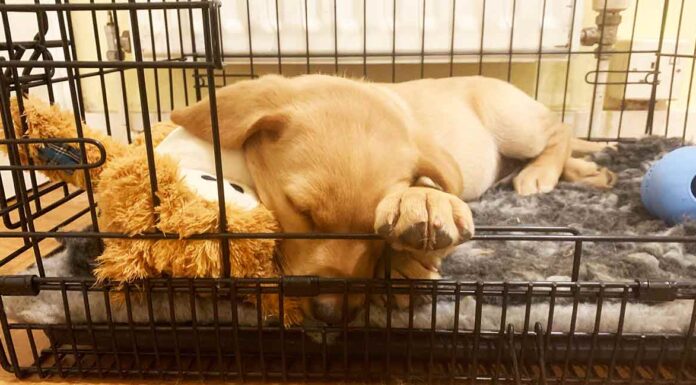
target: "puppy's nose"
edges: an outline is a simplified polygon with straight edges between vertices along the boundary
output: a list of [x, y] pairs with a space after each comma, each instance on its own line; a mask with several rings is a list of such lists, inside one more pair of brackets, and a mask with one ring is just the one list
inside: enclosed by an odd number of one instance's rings
[[337, 324], [344, 321], [343, 306], [343, 298], [341, 295], [323, 294], [312, 299], [312, 309], [314, 317], [319, 320], [331, 324]]

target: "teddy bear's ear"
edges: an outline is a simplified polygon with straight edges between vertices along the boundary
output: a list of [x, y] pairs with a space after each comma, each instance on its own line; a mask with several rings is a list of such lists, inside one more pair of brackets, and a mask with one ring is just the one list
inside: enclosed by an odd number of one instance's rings
[[[273, 76], [265, 76], [255, 80], [242, 81], [220, 89], [215, 93], [217, 126], [222, 147], [233, 149], [240, 149], [246, 140], [261, 129], [266, 128], [276, 128], [283, 120], [278, 112], [292, 100], [293, 88], [291, 81], [280, 76]], [[172, 111], [171, 116], [172, 122], [183, 127], [192, 134], [201, 138], [212, 142], [213, 127], [211, 105], [208, 98], [190, 106]]]

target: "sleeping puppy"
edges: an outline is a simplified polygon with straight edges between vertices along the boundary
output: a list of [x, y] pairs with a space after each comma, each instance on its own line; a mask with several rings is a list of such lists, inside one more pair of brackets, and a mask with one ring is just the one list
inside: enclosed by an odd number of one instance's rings
[[[279, 244], [284, 274], [360, 278], [373, 278], [386, 243], [392, 249], [391, 276], [397, 278], [430, 279], [439, 277], [437, 270], [441, 260], [457, 245], [472, 237], [474, 233], [472, 214], [465, 201], [476, 199], [495, 183], [514, 161], [523, 166], [512, 182], [518, 194], [527, 195], [550, 192], [561, 178], [603, 188], [610, 187], [615, 179], [612, 173], [590, 162], [570, 156], [574, 146], [580, 151], [595, 147], [571, 138], [571, 129], [560, 122], [551, 111], [508, 83], [483, 77], [467, 77], [420, 80], [396, 84], [381, 84], [322, 75], [309, 75], [292, 78], [270, 75], [254, 80], [242, 81], [216, 91], [220, 144], [225, 148], [242, 150], [261, 201], [275, 213], [285, 232], [379, 233], [385, 241], [355, 240], [284, 240]], [[201, 138], [211, 140], [211, 113], [209, 101], [204, 101], [172, 112], [171, 119]], [[356, 309], [364, 299], [358, 295], [348, 297], [349, 304], [343, 304], [343, 295], [326, 295], [315, 297], [305, 311], [327, 323], [343, 320], [342, 308]], [[407, 306], [408, 300], [399, 297], [397, 304]]]

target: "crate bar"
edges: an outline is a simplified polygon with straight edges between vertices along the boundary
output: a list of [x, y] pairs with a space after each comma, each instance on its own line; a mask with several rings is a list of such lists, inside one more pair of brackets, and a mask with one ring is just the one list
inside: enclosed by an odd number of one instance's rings
[[261, 283], [257, 281], [256, 284], [255, 298], [256, 304], [256, 324], [258, 345], [259, 359], [264, 381], [267, 380], [267, 368], [266, 359], [264, 351], [263, 334], [264, 329], [263, 327], [264, 321], [262, 315], [263, 309], [263, 305], [261, 293]]
[[157, 343], [158, 339], [158, 333], [157, 328], [155, 325], [154, 311], [153, 307], [152, 290], [151, 284], [149, 281], [145, 281], [144, 285], [145, 297], [147, 305], [148, 322], [150, 327], [151, 335], [152, 340], [155, 341], [154, 347], [155, 359], [155, 363], [159, 373], [160, 377], [163, 378], [161, 359], [159, 348]]
[[[367, 299], [371, 298], [371, 286], [370, 282], [367, 282], [365, 287], [366, 289], [365, 297], [366, 299], [363, 304], [364, 308], [364, 325], [368, 326], [364, 330], [365, 339], [364, 340], [364, 350], [363, 361], [365, 377], [367, 379], [372, 378], [371, 373], [371, 364], [369, 350], [370, 352], [369, 333], [368, 328], [370, 324], [370, 308], [371, 303]], [[304, 354], [305, 347], [304, 344], [304, 336], [303, 339], [303, 367], [306, 374], [306, 354]]]
[[396, 14], [397, 16], [397, 0], [392, 0], [392, 23], [391, 56], [391, 79], [392, 83], [396, 83], [396, 59], [397, 55], [396, 50], [396, 39], [397, 19]]
[[482, 6], [481, 19], [481, 34], [479, 42], [479, 48], [477, 53], [478, 55], [478, 74], [480, 77], [483, 73], [483, 68], [484, 46], [484, 36], [485, 26], [486, 8], [487, 0], [483, 0]]
[[[30, 244], [26, 244], [3, 258], [0, 261], [0, 267], [5, 265], [11, 261], [16, 257], [20, 255], [27, 250], [34, 247], [34, 243]], [[52, 228], [51, 231], [55, 231], [59, 228], [66, 225], [70, 224], [90, 211], [90, 207], [86, 207], [75, 214], [68, 218]], [[59, 206], [61, 204], [73, 199], [76, 195], [70, 195], [67, 200], [64, 198], [44, 208], [47, 211]], [[37, 245], [47, 238], [38, 238], [35, 242]], [[81, 195], [82, 191], [79, 192]], [[20, 222], [20, 227], [22, 224]]]
[[[105, 307], [106, 317], [106, 322], [109, 332], [115, 336], [116, 326], [113, 320], [112, 310], [111, 303], [111, 294], [107, 291], [103, 291], [103, 299]], [[118, 353], [118, 351], [115, 339], [111, 339], [111, 352], [115, 362], [118, 369], [118, 372], [122, 377], [123, 373], [123, 367], [120, 356]]]
[[457, 0], [452, 0], [452, 17], [451, 21], [450, 40], [450, 45], [449, 52], [450, 50], [449, 67], [449, 76], [452, 77], [454, 73], [454, 48], [456, 25], [456, 16]]
[[[660, 73], [660, 58], [663, 47], [669, 8], [670, 0], [664, 0], [664, 4], [662, 10], [660, 34], [658, 41], [658, 46], [656, 52], [656, 61], [654, 69], [656, 73]], [[657, 96], [657, 82], [654, 82], [652, 86], [650, 99], [649, 102], [648, 115], [646, 121], [645, 134], [652, 134], [653, 132], [654, 114], [657, 102], [656, 98]]]
[[176, 319], [176, 312], [174, 308], [175, 301], [174, 300], [174, 292], [172, 282], [168, 281], [166, 286], [167, 290], [167, 295], [169, 314], [169, 320], [170, 326], [174, 340], [174, 350], [176, 367], [179, 375], [181, 376], [183, 372], [181, 360], [181, 355], [179, 337], [177, 330], [178, 330], [178, 325]]
[[546, 332], [544, 337], [543, 344], [543, 349], [548, 350], [550, 346], [550, 339], [552, 335], [556, 302], [558, 285], [554, 282], [551, 288], [551, 292], [549, 302], [549, 310], [547, 316]]
[[[38, 45], [34, 50], [30, 60], [37, 60], [40, 56], [45, 60], [51, 60], [52, 58], [48, 50], [44, 48], [46, 42], [45, 35], [48, 30], [48, 22], [46, 12], [37, 13], [37, 27], [39, 30], [35, 37], [35, 42], [38, 37]], [[49, 100], [51, 103], [55, 103], [55, 98], [51, 76], [48, 74], [44, 74], [41, 79], [45, 81]], [[39, 3], [39, 0], [34, 0], [34, 3]]]
[[36, 4], [0, 4], [0, 12], [30, 12], [55, 11], [100, 11], [133, 10], [152, 10], [175, 9], [202, 9], [211, 8], [219, 4], [219, 0], [211, 0], [207, 1], [200, 1], [181, 3], [164, 2], [152, 3], [131, 2], [125, 3], [64, 3], [48, 4], [44, 3]]
[[497, 352], [494, 366], [493, 379], [492, 381], [493, 385], [496, 385], [500, 379], [500, 370], [502, 355], [506, 341], [505, 338], [505, 328], [507, 317], [507, 305], [509, 297], [509, 285], [506, 283], [504, 283], [502, 293], [502, 309], [500, 318], [497, 342]]
[[[97, 72], [99, 76], [102, 99], [102, 105], [105, 112], [104, 116], [105, 116], [106, 131], [108, 136], [111, 136], [111, 121], [109, 111], [110, 111], [107, 94], [106, 80], [105, 78], [103, 69], [99, 69]], [[95, 46], [97, 58], [97, 61], [103, 61], [102, 57], [100, 35], [97, 26], [97, 16], [96, 11], [92, 10], [91, 13], [91, 18], [93, 26], [93, 35], [95, 42]], [[93, 5], [95, 0], [90, 0]], [[74, 58], [77, 58], [76, 54]]]
[[[252, 38], [252, 27], [250, 11], [250, 0], [246, 0], [246, 19], [248, 32], [247, 36], [248, 50], [248, 55], [250, 74], [253, 79], [255, 76], [255, 70], [254, 59], [256, 56], [253, 51]], [[309, 51], [309, 41], [307, 36], [307, 51]], [[309, 52], [307, 52], [307, 57], [309, 57]], [[223, 60], [225, 56], [223, 52]], [[305, 3], [305, 9], [307, 6]]]
[[[153, 74], [155, 86], [155, 98], [157, 118], [158, 122], [162, 120], [161, 100], [160, 94], [159, 75], [157, 69], [152, 69]], [[152, 10], [147, 10], [147, 14], [149, 23], [150, 37], [150, 44], [152, 52], [152, 61], [157, 61], [157, 51], [155, 41], [155, 34], [152, 15]], [[146, 86], [147, 84], [139, 83], [139, 86]], [[142, 58], [138, 59], [136, 57], [137, 61], [142, 61]], [[151, 0], [147, 0], [148, 3], [151, 3]], [[167, 42], [169, 39], [168, 34], [167, 36]], [[165, 34], [169, 32], [165, 30]], [[166, 9], [164, 13], [166, 16]], [[168, 69], [171, 71], [171, 68]]]
[[[208, 95], [210, 110], [211, 132], [215, 165], [216, 185], [217, 189], [219, 216], [219, 232], [227, 232], [227, 213], [223, 183], [224, 183], [222, 164], [221, 147], [218, 116], [215, 87], [208, 87]], [[217, 48], [217, 33], [211, 33], [211, 25], [217, 25], [216, 17], [216, 13], [212, 11], [211, 15], [206, 14], [203, 15], [203, 24], [205, 41], [211, 41], [211, 44], [205, 47], [206, 62], [215, 62], [221, 65], [219, 54], [215, 54]], [[221, 276], [226, 278], [231, 276], [230, 253], [229, 242], [221, 238], [220, 243], [220, 256]], [[206, 70], [208, 84], [214, 84], [214, 71], [211, 67]], [[209, 20], [212, 15], [213, 21]]]
[[[477, 282], [476, 286], [475, 303], [475, 311], [473, 351], [473, 361], [470, 365], [469, 370], [470, 383], [474, 385], [478, 376], [478, 355], [480, 347], [481, 322], [482, 314], [483, 287], [481, 282]], [[459, 314], [454, 315], [458, 318]]]
[[[84, 97], [83, 95], [82, 84], [80, 76], [80, 68], [75, 68], [74, 73], [73, 73], [77, 95], [78, 106], [80, 114], [80, 118], [84, 121], [86, 120], [85, 115]], [[76, 43], [74, 38], [74, 34], [71, 13], [70, 9], [66, 11], [68, 39], [65, 40], [66, 45], [69, 45], [71, 55], [70, 58], [77, 59]], [[62, 20], [63, 12], [58, 10], [59, 22]], [[56, 0], [56, 3], [62, 2], [64, 0]], [[65, 0], [66, 4], [69, 0]], [[38, 3], [39, 0], [34, 0]], [[69, 76], [71, 75], [68, 69]], [[66, 44], [70, 42], [73, 44]], [[66, 60], [68, 57], [66, 54]]]
[[[0, 206], [5, 208], [0, 209], [0, 216], [3, 216], [4, 224], [8, 229], [14, 229], [21, 227], [21, 223], [12, 223], [8, 213], [22, 206], [23, 202], [18, 202], [7, 204], [7, 199], [4, 204], [0, 204]], [[42, 208], [34, 213], [35, 217], [39, 217], [66, 202], [83, 193], [85, 190], [79, 190], [66, 194], [60, 199]], [[27, 200], [31, 201], [36, 200], [54, 191], [62, 188], [66, 188], [67, 184], [65, 182], [55, 183], [56, 184], [47, 183], [49, 187], [47, 187], [27, 196]], [[9, 201], [13, 201], [16, 199], [12, 199]], [[44, 185], [38, 186], [43, 187]]]
[[562, 375], [560, 381], [561, 385], [564, 385], [568, 379], [568, 375], [570, 367], [571, 348], [574, 344], [576, 331], [577, 321], [577, 316], [579, 304], [580, 297], [579, 296], [580, 288], [582, 287], [580, 283], [575, 282], [573, 289], [573, 300], [569, 333], [568, 333], [563, 366]]
[[[5, 265], [19, 255], [30, 249], [34, 247], [34, 243], [30, 244], [26, 244], [13, 252], [9, 254], [0, 260], [0, 267]], [[60, 223], [52, 228], [51, 231], [55, 231], [61, 227], [69, 224], [73, 222], [78, 218], [88, 213], [89, 211], [89, 207], [85, 207], [85, 208], [79, 211], [75, 214]], [[76, 196], [72, 196], [68, 199], [63, 198], [57, 202], [55, 202], [51, 205], [44, 208], [45, 210], [51, 208], [58, 207], [58, 205], [68, 201]], [[35, 243], [38, 245], [46, 238], [38, 238]], [[20, 227], [22, 224], [20, 222]]]
[[[0, 238], [34, 237], [51, 238], [108, 238], [151, 239], [219, 239], [314, 239], [377, 240], [381, 239], [378, 235], [370, 233], [230, 233], [212, 233], [192, 235], [187, 237], [182, 237], [178, 234], [168, 233], [146, 233], [129, 236], [121, 233], [111, 232], [61, 232], [51, 231], [43, 232], [21, 231], [14, 232], [4, 231], [0, 233]], [[696, 236], [646, 236], [624, 235], [581, 235], [577, 236], [555, 235], [509, 234], [477, 234], [471, 240], [533, 241], [602, 242], [636, 242], [641, 243], [650, 242], [673, 243], [696, 243]]]
[[630, 291], [630, 286], [626, 285], [624, 289], [621, 301], [618, 324], [616, 334], [612, 351], [612, 355], [608, 369], [608, 381], [611, 382], [613, 378], [616, 365], [617, 358], [624, 327], [625, 319], [625, 313]]
[[198, 69], [214, 68], [214, 63], [196, 62], [189, 62], [184, 59], [178, 60], [178, 59], [170, 62], [162, 61], [142, 61], [120, 62], [79, 61], [66, 61], [38, 62], [19, 60], [6, 60], [2, 62], [3, 66], [11, 68], [35, 67], [44, 68], [91, 68], [102, 69], [106, 68], [129, 69], [173, 68]]
[[597, 344], [597, 340], [601, 323], [602, 317], [602, 313], [604, 301], [604, 295], [605, 287], [603, 284], [600, 288], [598, 299], [596, 306], [594, 328], [593, 328], [590, 351], [589, 357], [585, 369], [585, 373], [584, 384], [587, 384], [592, 378], [592, 372], [594, 361], [594, 352], [596, 348]]
[[453, 384], [456, 373], [458, 372], [457, 367], [457, 352], [459, 332], [459, 320], [461, 296], [460, 287], [458, 282], [455, 287], [454, 308], [454, 312], [455, 316], [453, 319], [453, 323], [452, 344], [453, 352], [451, 358], [450, 367], [451, 365], [449, 383]]
[[543, 43], [545, 27], [546, 20], [547, 0], [543, 0], [542, 13], [542, 17], [540, 30], [540, 34], [538, 46], [538, 55], [536, 65], [537, 69], [536, 72], [534, 92], [534, 99], [538, 101], [539, 93], [539, 89], [540, 75], [541, 75]]
[[77, 350], [77, 340], [74, 331], [67, 292], [65, 282], [60, 284], [60, 289], [65, 319], [65, 323], [69, 333], [70, 337], [70, 348], [76, 362], [78, 371], [81, 374], [83, 374], [83, 368], [82, 368], [80, 356]]
[[425, 48], [426, 26], [426, 0], [422, 0], [421, 6], [422, 6], [421, 25], [421, 29], [420, 60], [420, 78], [423, 79], [425, 74]]
[[15, 139], [0, 139], [0, 145], [19, 144], [38, 144], [55, 143], [59, 144], [66, 143], [66, 144], [73, 143], [80, 145], [90, 144], [94, 146], [98, 149], [100, 157], [95, 163], [89, 163], [86, 158], [80, 163], [76, 165], [0, 165], [0, 170], [21, 170], [25, 171], [34, 170], [86, 170], [102, 166], [106, 160], [106, 151], [103, 145], [96, 140], [89, 138], [56, 138], [34, 139], [23, 138]]
[[535, 339], [538, 359], [537, 365], [539, 366], [539, 376], [538, 381], [540, 385], [547, 385], [548, 383], [546, 369], [546, 356], [544, 340], [544, 331], [543, 327], [540, 322], [536, 322], [534, 326]]
[[[155, 168], [154, 147], [152, 135], [149, 108], [149, 103], [147, 95], [145, 75], [143, 67], [136, 70], [143, 124], [143, 131], [145, 142], [152, 206], [153, 210], [152, 214], [156, 225], [159, 221], [159, 216], [155, 209], [159, 204], [157, 173]], [[131, 26], [133, 33], [133, 49], [135, 56], [136, 62], [141, 63], [143, 59], [138, 17], [134, 7], [129, 13]], [[135, 0], [129, 0], [129, 3], [135, 4]]]
[[[368, 77], [367, 70], [367, 9], [367, 0], [363, 0], [362, 7], [363, 5], [363, 15], [362, 19], [363, 23], [362, 44], [363, 44], [362, 57], [362, 63], [363, 75], [366, 79]], [[307, 17], [306, 10], [306, 6], [307, 0], [305, 0], [305, 18]], [[308, 40], [308, 30], [306, 30], [307, 38]], [[309, 56], [307, 59], [309, 65]], [[308, 43], [306, 47], [309, 47]]]
[[[634, 13], [633, 14], [633, 22], [631, 30], [631, 37], [630, 41], [629, 50], [626, 68], [631, 68], [631, 63], [633, 56], [632, 52], [634, 47], [635, 35], [638, 16], [638, 11], [640, 4], [640, 0], [636, 0]], [[619, 140], [621, 137], [625, 109], [627, 88], [628, 78], [628, 74], [626, 74], [625, 82], [622, 93], [621, 105], [616, 139]]]
[[[4, 308], [5, 308], [2, 300], [2, 296], [0, 296], [0, 325], [3, 331], [3, 339], [9, 354], [11, 366], [11, 370], [17, 378], [20, 378], [21, 372], [16, 350], [15, 349], [15, 345], [12, 336], [10, 332], [10, 328], [9, 324]], [[4, 353], [4, 349], [0, 345], [0, 352], [2, 352], [3, 364], [6, 364], [6, 358]]]
[[[679, 51], [679, 47], [682, 30], [682, 24], [684, 12], [685, 4], [685, 0], [682, 0], [680, 6], [679, 16], [675, 41], [674, 55], [677, 55]], [[677, 66], [676, 59], [674, 59], [675, 63], [672, 67], [669, 88], [669, 95], [668, 100], [671, 101], [673, 97], [674, 80]], [[665, 126], [665, 131], [664, 136], [668, 138], [671, 109], [672, 103], [667, 103], [667, 108]], [[659, 83], [657, 79], [659, 72], [656, 72], [654, 82]], [[662, 54], [658, 54], [657, 61], [660, 61], [661, 55]]]
[[242, 362], [239, 338], [239, 329], [238, 312], [236, 284], [236, 280], [229, 280], [229, 298], [231, 311], [233, 344], [235, 357], [235, 363], [237, 370], [237, 377], [239, 381], [244, 381], [245, 377], [244, 368]]
[[654, 374], [653, 379], [657, 381], [659, 376], [660, 370], [662, 368], [664, 361], [664, 357], [666, 349], [665, 345], [669, 342], [669, 336], [663, 335], [660, 341], [660, 351], [656, 361], [655, 359]]
[[[189, 8], [188, 10], [189, 18], [189, 27], [191, 32], [189, 35], [192, 48], [193, 52], [197, 52], [196, 47], [196, 40], [194, 36], [195, 32], [194, 24], [193, 9]], [[196, 101], [200, 101], [202, 96], [199, 85], [199, 69], [194, 67], [194, 86], [196, 94]], [[198, 57], [205, 57], [205, 54], [200, 56], [193, 56], [194, 62], [198, 62]], [[207, 47], [203, 47], [204, 49]]]
[[696, 42], [694, 45], [693, 57], [691, 59], [691, 65], [690, 78], [688, 88], [688, 92], [685, 113], [684, 118], [684, 122], [682, 134], [682, 143], [686, 143], [686, 135], [688, 124], [689, 113], [691, 106], [693, 87], [694, 89], [694, 78], [696, 74]]
[[[282, 52], [281, 48], [280, 27], [281, 29], [279, 18], [279, 7], [278, 0], [275, 0], [275, 15], [276, 37], [277, 61], [277, 68], [278, 74], [282, 75], [283, 71], [282, 64]], [[335, 0], [334, 1], [334, 13], [335, 11]]]
[[[457, 50], [453, 52], [445, 51], [424, 52], [423, 55], [427, 58], [437, 58], [439, 63], [445, 64], [449, 62], [450, 55], [459, 56], [475, 56], [479, 55], [479, 51], [465, 50]], [[496, 51], [482, 51], [481, 55], [494, 57], [509, 56], [527, 58], [531, 61], [539, 55], [539, 51], [523, 50], [510, 52]], [[595, 51], [578, 50], [580, 51], [569, 51], [547, 50], [541, 52], [542, 56], [556, 57], [561, 57], [577, 55], [594, 55]], [[343, 59], [350, 58], [356, 60], [356, 65], [360, 65], [363, 57], [362, 52], [339, 52], [337, 56]], [[395, 52], [393, 55], [399, 58], [408, 58], [413, 60], [413, 64], [417, 64], [420, 57], [420, 51], [415, 52]], [[657, 54], [656, 50], [614, 50], [611, 54], [627, 54], [631, 53], [636, 54]], [[366, 58], [384, 59], [386, 64], [387, 59], [391, 59], [392, 54], [389, 52], [380, 52], [378, 53], [365, 53]], [[239, 59], [250, 60], [250, 54], [232, 53], [226, 53], [221, 56], [225, 59]], [[334, 53], [309, 53], [310, 59], [325, 59], [329, 60], [334, 58]], [[284, 53], [282, 57], [288, 59], [301, 59], [306, 60], [308, 54], [304, 53]], [[276, 59], [278, 55], [271, 53], [254, 53], [253, 59]], [[196, 58], [204, 58], [203, 54], [198, 53], [186, 52], [178, 61], [184, 60], [189, 57]], [[664, 54], [661, 56], [693, 59], [692, 55], [678, 55]], [[241, 76], [243, 75], [228, 74], [225, 76]], [[426, 60], [426, 64], [431, 63]], [[227, 62], [233, 64], [236, 62]]]
[[[513, 45], [515, 26], [517, 7], [517, 0], [513, 0], [512, 5], [511, 25], [509, 39], [509, 45], [507, 54], [508, 58], [507, 71], [507, 81], [510, 82], [512, 75], [512, 67], [513, 49]], [[483, 29], [482, 34], [483, 36], [484, 31]]]
[[[215, 331], [215, 336], [217, 341], [221, 341], [220, 323], [219, 314], [219, 306], [218, 301], [212, 301], [213, 311], [213, 324]], [[226, 364], [223, 361], [223, 355], [221, 346], [217, 343], [216, 347], [217, 363], [222, 376], [223, 380], [226, 380], [228, 375], [226, 368], [227, 368]], [[218, 286], [212, 286], [212, 298], [218, 298]]]
[[[182, 21], [182, 9], [177, 9], [177, 16], [178, 34], [179, 46], [183, 48], [184, 46], [183, 38]], [[186, 75], [186, 69], [182, 69], [182, 77], [184, 92], [184, 105], [187, 106], [189, 105], [188, 84], [188, 80]], [[195, 53], [195, 44], [193, 44], [192, 49]], [[176, 0], [177, 4], [180, 0]], [[174, 107], [172, 105], [172, 110]]]
[[[606, 24], [607, 10], [609, 3], [607, 0], [604, 4], [602, 12], [602, 18], [599, 39], [597, 46], [595, 59], [596, 63], [594, 73], [599, 74], [602, 61], [602, 57], [605, 53], [603, 49], [604, 47], [605, 26]], [[592, 130], [595, 119], [594, 118], [595, 114], [601, 114], [603, 110], [604, 106], [600, 106], [600, 111], [595, 111], [598, 88], [598, 82], [594, 82], [593, 87], [589, 118], [589, 123], [588, 125], [586, 139], [592, 138]], [[609, 48], [609, 54], [613, 51]]]
[[[13, 171], [12, 176], [13, 176], [14, 188], [18, 196], [18, 201], [23, 203], [23, 207], [18, 212], [22, 230], [35, 231], [34, 216], [31, 209], [31, 205], [27, 198], [28, 194], [26, 186], [23, 172]], [[10, 106], [10, 92], [7, 86], [7, 80], [3, 71], [0, 71], [0, 98], [2, 109], [2, 124], [5, 132], [5, 136], [11, 140], [16, 138], [13, 118], [9, 110]], [[22, 237], [26, 246], [30, 245], [34, 254], [38, 271], [43, 276], [45, 275], [41, 253], [37, 240], [32, 237]], [[2, 18], [5, 37], [9, 45], [12, 46], [12, 40], [9, 19], [7, 13], [2, 13]], [[8, 158], [15, 164], [21, 164], [17, 146], [14, 146], [8, 146]], [[14, 80], [15, 86], [15, 93], [20, 96], [21, 88], [18, 79], [18, 72], [16, 68], [8, 68], [10, 74]], [[22, 132], [27, 132], [27, 126], [25, 118], [21, 118]], [[17, 100], [19, 111], [23, 111], [23, 98], [19, 97]], [[0, 58], [0, 66], [6, 62], [5, 58]], [[14, 55], [11, 51], [9, 57], [13, 59]], [[0, 5], [4, 4], [4, 0], [1, 0]], [[35, 185], [33, 191], [37, 191]]]
[[413, 336], [414, 324], [414, 309], [415, 305], [412, 299], [415, 298], [414, 285], [414, 281], [409, 281], [409, 289], [408, 296], [409, 294], [408, 317], [408, 336], [406, 352], [406, 360], [407, 362], [406, 369], [409, 373], [413, 372], [412, 363]]
[[188, 288], [187, 292], [189, 299], [189, 303], [191, 322], [191, 328], [193, 332], [193, 336], [195, 353], [196, 368], [198, 373], [198, 377], [202, 380], [204, 379], [204, 374], [201, 357], [201, 344], [199, 334], [199, 329], [196, 305], [196, 287], [194, 286], [193, 277], [188, 280]]
[[515, 335], [515, 329], [513, 324], [509, 324], [507, 328], [507, 332], [508, 340], [507, 339], [509, 353], [512, 363], [512, 368], [514, 376], [515, 384], [517, 385], [521, 385], [521, 382], [519, 366], [516, 350], [515, 352], [515, 343], [514, 339]]
[[525, 295], [525, 306], [523, 328], [521, 333], [520, 354], [520, 360], [523, 367], [525, 367], [526, 359], [527, 343], [529, 332], [530, 319], [531, 311], [531, 304], [533, 297], [533, 292], [534, 286], [532, 283], [528, 283], [526, 288]]
[[693, 300], [692, 311], [689, 327], [686, 335], [687, 339], [685, 345], [684, 352], [682, 353], [682, 357], [679, 364], [679, 370], [677, 376], [676, 382], [679, 383], [683, 380], [684, 373], [686, 369], [686, 366], [690, 356], [690, 350], [693, 343], [694, 336], [694, 332], [696, 329], [696, 300]]
[[[223, 82], [223, 86], [227, 86], [227, 76], [223, 76], [225, 75], [227, 74], [227, 69], [223, 66], [222, 70], [222, 74], [223, 74], [222, 78]], [[222, 23], [220, 19], [219, 17], [217, 23], [216, 27], [218, 31], [222, 31]], [[224, 52], [224, 43], [223, 39], [220, 39], [220, 52]]]
[[35, 41], [37, 40], [25, 41], [13, 41], [11, 44], [7, 42], [0, 42], [0, 50], [12, 51], [18, 47], [22, 47], [27, 49], [46, 48], [62, 48], [63, 40], [46, 40], [45, 37], [40, 37], [44, 40]]
[[140, 358], [142, 358], [137, 343], [135, 323], [133, 316], [132, 295], [132, 290], [131, 286], [125, 286], [124, 292], [118, 294], [125, 295], [125, 302], [127, 318], [127, 329], [130, 335], [130, 339], [133, 358], [140, 378], [144, 378], [145, 370]]
[[[118, 69], [120, 73], [120, 84], [122, 96], [122, 104], [124, 111], [123, 111], [126, 129], [126, 133], [128, 144], [132, 143], [130, 120], [130, 116], [128, 104], [128, 96], [125, 77], [126, 78], [124, 69]], [[115, 35], [120, 37], [120, 30], [118, 17], [118, 13], [114, 11], [113, 14], [113, 18], [115, 30]], [[121, 40], [120, 38], [116, 38], [116, 48], [119, 53], [122, 51]], [[116, 2], [116, 0], [112, 0], [112, 4]]]
[[569, 83], [571, 68], [571, 64], [573, 45], [573, 36], [576, 17], [577, 11], [577, 0], [573, 0], [571, 21], [571, 28], [569, 36], [569, 41], [567, 53], [567, 58], [565, 72], [564, 87], [561, 117], [561, 121], [565, 122], [567, 107], [568, 95]]
[[[26, 328], [27, 336], [29, 341], [30, 347], [34, 361], [36, 371], [41, 379], [45, 376], [42, 366], [33, 332], [31, 328]], [[3, 354], [4, 357], [4, 351]]]
[[[95, 354], [96, 360], [97, 372], [100, 378], [104, 377], [103, 369], [101, 364], [100, 355], [97, 349], [97, 342], [94, 328], [94, 324], [92, 319], [91, 312], [88, 289], [87, 283], [82, 283], [82, 289], [81, 291], [83, 299], [83, 304], [85, 313], [85, 317], [87, 325], [88, 330], [92, 344], [92, 354]], [[35, 360], [37, 364], [39, 364], [38, 360]]]
[[676, 54], [665, 53], [659, 55], [662, 56], [672, 58], [684, 58], [694, 60], [694, 56], [693, 55], [683, 54]]
[[[433, 283], [430, 294], [431, 308], [431, 319], [429, 333], [429, 350], [427, 366], [427, 380], [429, 384], [432, 380], [434, 363], [434, 356], [435, 338], [437, 327], [437, 304], [438, 284], [436, 279]], [[414, 302], [415, 298], [412, 295], [409, 299], [410, 302]], [[460, 315], [455, 314], [455, 318]], [[475, 353], [474, 357], [476, 357]]]

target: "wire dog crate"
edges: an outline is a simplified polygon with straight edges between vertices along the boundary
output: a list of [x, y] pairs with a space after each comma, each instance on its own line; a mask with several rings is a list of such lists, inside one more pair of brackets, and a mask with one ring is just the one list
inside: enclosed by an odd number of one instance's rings
[[[10, 156], [0, 191], [0, 210], [5, 228], [0, 236], [9, 248], [0, 263], [6, 271], [28, 259], [36, 263], [38, 275], [0, 275], [0, 323], [3, 335], [0, 365], [17, 376], [146, 376], [240, 379], [408, 380], [427, 381], [546, 383], [695, 383], [696, 282], [578, 282], [584, 244], [595, 242], [696, 242], [693, 237], [637, 235], [584, 235], [570, 227], [478, 226], [477, 241], [570, 242], [574, 247], [569, 282], [475, 282], [295, 277], [260, 279], [228, 278], [214, 279], [156, 278], [124, 287], [126, 303], [119, 309], [108, 294], [114, 284], [95, 285], [94, 279], [47, 275], [43, 263], [54, 238], [127, 238], [125, 234], [100, 232], [95, 194], [88, 179], [86, 190], [42, 179], [41, 171], [52, 167], [21, 164], [16, 149], [32, 140], [14, 137], [9, 98], [29, 93], [72, 108], [77, 129], [73, 143], [105, 149], [82, 133], [83, 120], [104, 127], [106, 133], [129, 143], [134, 132], [149, 135], [153, 123], [167, 118], [169, 111], [209, 96], [214, 105], [216, 87], [265, 74], [338, 73], [391, 82], [428, 77], [487, 75], [508, 80], [552, 108], [582, 136], [594, 140], [629, 141], [645, 134], [679, 136], [683, 142], [696, 137], [694, 119], [689, 119], [696, 62], [696, 31], [690, 21], [696, 7], [690, 0], [585, 1], [581, 0], [238, 0], [94, 1], [0, 1], [4, 40], [0, 42], [0, 91], [6, 147]], [[238, 296], [274, 293], [286, 297], [308, 297], [321, 293], [387, 295], [385, 325], [372, 325], [369, 301], [365, 301], [360, 324], [344, 319], [343, 324], [288, 327], [262, 323], [260, 308], [247, 315], [251, 322], [240, 321]], [[679, 301], [691, 321], [684, 333], [624, 331], [629, 305]], [[11, 297], [32, 297], [50, 294], [64, 311], [60, 323], [21, 322], [8, 318], [4, 303]], [[394, 320], [393, 294], [428, 297], [433, 308], [426, 322], [414, 320], [413, 300], [405, 318]], [[456, 315], [465, 304], [471, 308], [470, 321], [462, 325], [457, 315], [447, 324], [438, 319], [437, 299], [451, 298]], [[270, 238], [377, 238], [374, 234], [248, 234]], [[568, 330], [553, 329], [554, 310], [560, 302], [569, 305]], [[576, 328], [582, 306], [593, 308], [593, 322], [587, 331]], [[603, 329], [603, 307], [616, 306], [618, 317], [612, 330]], [[246, 235], [221, 232], [197, 236], [225, 243]], [[490, 301], [503, 304], [493, 324], [484, 315], [483, 306]], [[532, 321], [531, 306], [545, 303], [546, 323]], [[144, 234], [135, 238], [176, 239], [177, 234]], [[89, 231], [60, 231], [78, 223], [92, 225]], [[518, 325], [511, 321], [514, 303], [521, 315]], [[83, 160], [74, 169], [98, 167]], [[83, 319], [76, 319], [71, 308], [79, 307]]]

